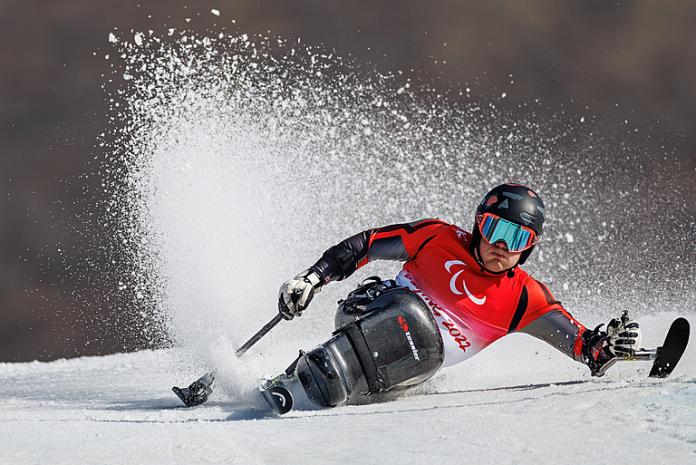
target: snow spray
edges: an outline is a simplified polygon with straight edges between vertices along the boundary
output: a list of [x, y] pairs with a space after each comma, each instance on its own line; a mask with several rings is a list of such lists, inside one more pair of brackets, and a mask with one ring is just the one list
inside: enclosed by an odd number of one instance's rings
[[[440, 93], [413, 73], [371, 70], [325, 48], [306, 45], [297, 39], [219, 33], [205, 35], [171, 30], [165, 35], [138, 33], [109, 36], [123, 60], [117, 73], [124, 85], [113, 95], [110, 155], [107, 160], [105, 187], [112, 193], [108, 211], [119, 218], [118, 236], [129, 266], [117, 284], [122, 292], [132, 293], [153, 333], [164, 332], [196, 375], [215, 365], [229, 381], [242, 373], [254, 375], [284, 368], [300, 348], [309, 349], [329, 337], [336, 301], [363, 277], [376, 274], [392, 278], [400, 268], [394, 263], [371, 264], [351, 279], [325, 287], [302, 318], [278, 326], [240, 361], [235, 361], [234, 350], [275, 314], [278, 285], [312, 264], [328, 246], [367, 228], [437, 216], [470, 230], [477, 202], [488, 189], [507, 180], [528, 184], [544, 197], [549, 218], [542, 243], [533, 254], [527, 270], [546, 282], [572, 313], [589, 324], [604, 322], [628, 308], [636, 317], [665, 307], [678, 312], [693, 306], [694, 238], [694, 217], [679, 199], [651, 194], [670, 180], [670, 170], [645, 172], [628, 149], [602, 145], [586, 127], [555, 127], [535, 121], [534, 114], [505, 115], [492, 103], [464, 99], [459, 91]], [[249, 387], [229, 382], [231, 394]]]

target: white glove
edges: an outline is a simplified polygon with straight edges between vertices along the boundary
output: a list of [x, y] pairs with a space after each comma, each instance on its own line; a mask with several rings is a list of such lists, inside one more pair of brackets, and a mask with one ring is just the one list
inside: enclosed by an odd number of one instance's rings
[[608, 346], [609, 351], [614, 355], [621, 356], [633, 355], [635, 351], [640, 348], [641, 340], [641, 331], [637, 322], [630, 320], [626, 312], [625, 312], [620, 319], [612, 319], [607, 326]]
[[320, 277], [316, 272], [309, 270], [305, 270], [294, 278], [282, 284], [279, 291], [278, 304], [279, 312], [285, 320], [290, 320], [296, 316], [301, 316], [302, 311], [305, 310], [311, 301], [315, 293], [321, 291]]

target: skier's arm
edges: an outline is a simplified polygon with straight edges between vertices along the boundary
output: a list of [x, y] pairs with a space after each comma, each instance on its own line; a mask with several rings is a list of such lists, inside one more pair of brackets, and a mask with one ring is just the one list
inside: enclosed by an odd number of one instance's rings
[[326, 250], [322, 256], [310, 269], [319, 275], [320, 279], [323, 284], [344, 279], [371, 260], [386, 260], [405, 261], [414, 257], [422, 247], [426, 243], [435, 236], [440, 228], [448, 224], [436, 219], [427, 219], [410, 223], [393, 225], [380, 228], [369, 229], [346, 239]]
[[[613, 319], [607, 326], [607, 331], [602, 331], [600, 325], [593, 329], [588, 329], [571, 316], [553, 296], [545, 285], [530, 278], [525, 285], [520, 302], [526, 305], [527, 311], [522, 314], [518, 331], [530, 334], [552, 345], [574, 359], [588, 365], [593, 376], [602, 376], [606, 369], [605, 364], [617, 355], [632, 355], [640, 345], [641, 333], [638, 323], [631, 320], [625, 315], [618, 319]], [[524, 306], [518, 304], [518, 309]]]
[[529, 278], [521, 295], [517, 315], [521, 315], [516, 331], [527, 333], [544, 341], [576, 360], [583, 361], [583, 349], [585, 342], [583, 335], [586, 331], [586, 327], [576, 320], [569, 312], [565, 310], [560, 302], [556, 300], [548, 288], [538, 281]]
[[282, 284], [279, 291], [278, 308], [281, 315], [288, 320], [300, 315], [312, 300], [315, 293], [320, 291], [321, 287], [329, 282], [344, 279], [371, 260], [377, 259], [405, 261], [414, 257], [423, 246], [438, 233], [438, 229], [449, 225], [439, 220], [423, 220], [412, 223], [395, 225], [367, 230], [346, 239], [328, 249], [315, 264], [292, 279]]

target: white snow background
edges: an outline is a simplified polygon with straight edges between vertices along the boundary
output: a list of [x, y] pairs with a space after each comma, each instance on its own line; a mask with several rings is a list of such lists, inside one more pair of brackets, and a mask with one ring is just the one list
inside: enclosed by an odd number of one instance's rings
[[[480, 196], [500, 181], [521, 181], [535, 187], [546, 201], [549, 219], [544, 240], [526, 269], [548, 284], [573, 315], [591, 327], [629, 310], [643, 324], [645, 346], [658, 346], [671, 320], [679, 314], [694, 322], [693, 218], [685, 217], [683, 200], [652, 195], [678, 167], [650, 170], [636, 164], [629, 150], [611, 151], [586, 128], [534, 122], [533, 108], [520, 108], [520, 115], [503, 115], [491, 104], [456, 105], [411, 73], [385, 73], [357, 68], [327, 48], [307, 46], [295, 39], [218, 35], [206, 37], [171, 30], [168, 34], [111, 35], [123, 62], [114, 67], [128, 85], [112, 95], [114, 145], [106, 143], [102, 174], [111, 202], [98, 208], [105, 221], [117, 224], [118, 259], [114, 259], [115, 291], [131, 294], [136, 306], [125, 315], [161, 349], [45, 363], [1, 364], [0, 463], [104, 464], [251, 463], [315, 464], [338, 463], [394, 464], [431, 462], [632, 464], [689, 463], [696, 460], [696, 359], [693, 339], [681, 364], [669, 380], [648, 380], [646, 363], [623, 363], [601, 379], [591, 379], [586, 368], [532, 338], [513, 334], [467, 362], [449, 369], [400, 399], [328, 410], [292, 412], [281, 418], [262, 418], [252, 409], [256, 379], [283, 370], [300, 348], [309, 349], [329, 338], [336, 301], [369, 274], [395, 275], [398, 264], [371, 264], [348, 280], [324, 288], [301, 319], [282, 323], [240, 360], [233, 351], [275, 314], [278, 285], [313, 263], [328, 246], [365, 228], [435, 216], [469, 228]], [[207, 405], [185, 410], [169, 390], [172, 385], [184, 385], [214, 366], [220, 371], [215, 393]]]

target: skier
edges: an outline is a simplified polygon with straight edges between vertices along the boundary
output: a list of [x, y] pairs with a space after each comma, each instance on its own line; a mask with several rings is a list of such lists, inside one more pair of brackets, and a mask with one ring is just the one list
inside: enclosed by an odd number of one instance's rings
[[300, 316], [323, 286], [346, 278], [372, 260], [396, 260], [406, 262], [395, 280], [368, 279], [340, 303], [336, 316], [336, 329], [331, 339], [308, 353], [302, 352], [284, 373], [262, 384], [262, 392], [276, 412], [283, 413], [295, 405], [313, 408], [335, 406], [359, 400], [367, 395], [402, 389], [425, 381], [440, 369], [468, 359], [496, 340], [512, 332], [526, 333], [545, 341], [575, 360], [588, 365], [592, 376], [602, 376], [617, 356], [630, 356], [640, 347], [641, 332], [638, 323], [623, 315], [610, 321], [605, 332], [598, 326], [591, 330], [572, 317], [544, 284], [532, 278], [522, 268], [542, 236], [545, 210], [542, 200], [531, 188], [518, 184], [503, 184], [486, 193], [477, 209], [472, 233], [436, 218], [367, 230], [348, 238], [327, 250], [316, 263], [281, 286], [278, 303], [279, 312], [287, 321]]

